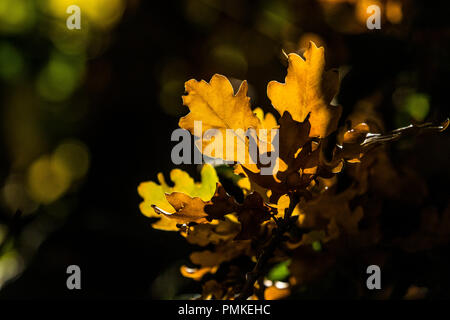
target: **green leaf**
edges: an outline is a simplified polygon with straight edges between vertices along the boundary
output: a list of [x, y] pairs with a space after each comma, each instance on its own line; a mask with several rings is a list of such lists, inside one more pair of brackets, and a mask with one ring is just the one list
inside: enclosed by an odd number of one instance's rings
[[269, 272], [267, 276], [268, 279], [272, 281], [281, 281], [286, 279], [290, 274], [289, 268], [288, 267], [291, 262], [291, 260], [286, 260], [286, 261], [279, 263], [272, 268]]
[[314, 241], [312, 244], [312, 246], [313, 250], [318, 252], [322, 250], [322, 246], [320, 241]]

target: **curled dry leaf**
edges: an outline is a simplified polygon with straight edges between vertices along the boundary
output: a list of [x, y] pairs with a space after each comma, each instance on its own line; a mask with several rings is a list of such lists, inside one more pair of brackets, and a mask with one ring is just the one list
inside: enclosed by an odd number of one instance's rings
[[169, 219], [176, 221], [177, 225], [188, 225], [193, 223], [197, 224], [206, 223], [214, 219], [222, 219], [223, 221], [225, 215], [235, 211], [237, 205], [231, 197], [226, 192], [219, 182], [216, 185], [216, 191], [213, 197], [209, 201], [205, 201], [198, 197], [190, 197], [189, 195], [179, 192], [174, 192], [165, 195], [168, 202], [175, 210], [175, 212], [171, 213], [165, 211], [155, 205], [152, 206], [156, 213], [164, 216]]
[[240, 225], [234, 216], [230, 215], [226, 216], [224, 220], [217, 220], [213, 222], [206, 224], [200, 224], [192, 226], [190, 228], [183, 230], [181, 234], [184, 236], [189, 243], [194, 244], [201, 246], [205, 246], [209, 244], [213, 244], [215, 245], [221, 242], [233, 240], [240, 231]]
[[367, 153], [374, 148], [380, 145], [398, 140], [405, 137], [419, 135], [432, 132], [442, 132], [448, 128], [450, 120], [446, 119], [442, 124], [438, 125], [432, 123], [416, 124], [412, 124], [406, 127], [399, 128], [385, 134], [371, 132], [371, 129], [369, 125], [365, 123], [359, 123], [352, 128], [344, 132], [341, 143], [337, 146], [336, 153], [334, 161], [340, 161], [342, 158], [351, 163], [358, 162]]

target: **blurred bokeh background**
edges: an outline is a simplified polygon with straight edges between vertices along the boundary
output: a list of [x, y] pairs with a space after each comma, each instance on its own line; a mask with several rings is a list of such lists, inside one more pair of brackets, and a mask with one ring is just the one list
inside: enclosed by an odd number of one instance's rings
[[[190, 248], [183, 238], [174, 233], [152, 230], [149, 219], [139, 213], [137, 187], [140, 181], [155, 180], [157, 172], [170, 172], [171, 131], [177, 128], [178, 117], [188, 112], [181, 102], [184, 82], [192, 78], [209, 80], [214, 73], [224, 74], [237, 83], [246, 78], [249, 82], [252, 106], [274, 112], [265, 93], [268, 80], [284, 80], [286, 62], [282, 51], [301, 53], [311, 40], [325, 47], [329, 68], [340, 68], [342, 82], [338, 101], [344, 108], [343, 118], [356, 108], [368, 108], [382, 114], [386, 131], [415, 122], [444, 120], [449, 115], [448, 86], [450, 75], [450, 25], [445, 1], [432, 3], [418, 0], [291, 0], [284, 1], [202, 0], [159, 1], [126, 0], [0, 0], [0, 298], [67, 297], [139, 297], [168, 299], [199, 291], [198, 285], [179, 276], [179, 266], [186, 262]], [[418, 196], [441, 212], [448, 207], [450, 172], [449, 133], [395, 142], [390, 151], [394, 163], [418, 173], [429, 190]], [[406, 286], [413, 282], [422, 284], [436, 297], [450, 297], [448, 246], [437, 250], [409, 256], [399, 256], [390, 265], [389, 276]], [[407, 235], [418, 227], [420, 216], [413, 205], [388, 209], [385, 229], [393, 235]], [[80, 265], [82, 272], [82, 291], [66, 289], [66, 267], [72, 264]], [[371, 3], [381, 7], [381, 30], [367, 30], [367, 8]], [[81, 30], [68, 30], [66, 8], [73, 3], [81, 8]], [[352, 296], [354, 292], [344, 292], [326, 287], [327, 296]], [[196, 166], [181, 166], [185, 170], [198, 177]]]

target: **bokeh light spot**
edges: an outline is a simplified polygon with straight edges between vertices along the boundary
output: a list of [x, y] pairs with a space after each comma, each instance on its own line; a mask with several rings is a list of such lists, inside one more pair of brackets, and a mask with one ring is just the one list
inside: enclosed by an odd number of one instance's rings
[[4, 254], [0, 256], [0, 288], [10, 279], [12, 278], [22, 271], [24, 264], [22, 259], [20, 255], [14, 250], [10, 250]]
[[29, 169], [28, 176], [28, 191], [33, 200], [40, 203], [48, 204], [58, 199], [69, 188], [71, 180], [70, 177], [70, 173], [66, 167], [57, 161], [52, 161], [52, 158], [48, 155], [44, 155], [33, 162]]
[[52, 162], [57, 164], [57, 166], [65, 168], [65, 170], [70, 176], [71, 180], [82, 178], [87, 172], [89, 167], [90, 158], [88, 148], [81, 142], [77, 140], [71, 140], [64, 142], [57, 147], [52, 156]]
[[24, 31], [34, 24], [35, 17], [34, 4], [33, 0], [0, 0], [0, 31], [7, 33], [19, 33]]
[[419, 93], [415, 93], [410, 95], [406, 98], [404, 109], [415, 121], [423, 121], [428, 114], [430, 107], [429, 100], [429, 96], [425, 94]]
[[18, 79], [22, 73], [24, 68], [24, 63], [22, 55], [15, 47], [10, 44], [6, 42], [0, 42], [0, 77], [8, 82], [13, 81]]
[[49, 101], [62, 101], [68, 98], [78, 86], [81, 79], [82, 69], [80, 61], [73, 59], [66, 59], [59, 55], [54, 55], [50, 60], [47, 66], [42, 71], [37, 81], [37, 90], [42, 97]]
[[178, 116], [184, 111], [181, 107], [181, 101], [180, 97], [184, 90], [184, 81], [172, 80], [174, 81], [169, 81], [164, 84], [160, 93], [159, 97], [159, 101], [160, 105], [164, 111], [171, 115]]
[[65, 23], [65, 18], [69, 16], [66, 12], [67, 7], [71, 5], [76, 5], [80, 7], [82, 28], [83, 28], [83, 20], [85, 17], [96, 26], [103, 29], [109, 29], [117, 23], [121, 17], [124, 11], [126, 3], [124, 0], [47, 0], [46, 9], [54, 16], [64, 19], [64, 25]]
[[403, 18], [402, 5], [400, 1], [388, 1], [386, 5], [386, 17], [391, 23], [396, 24], [400, 23], [401, 22]]
[[221, 72], [238, 77], [243, 77], [246, 73], [248, 65], [245, 57], [241, 51], [229, 45], [219, 45], [213, 49], [212, 54], [213, 63], [217, 69], [222, 70]]

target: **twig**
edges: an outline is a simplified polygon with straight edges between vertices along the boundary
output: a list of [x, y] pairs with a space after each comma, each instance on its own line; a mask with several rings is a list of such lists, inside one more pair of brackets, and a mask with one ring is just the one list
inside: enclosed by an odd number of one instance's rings
[[285, 215], [283, 219], [279, 219], [278, 227], [274, 230], [274, 234], [268, 245], [263, 249], [252, 271], [248, 272], [246, 275], [246, 281], [242, 290], [236, 300], [246, 300], [253, 294], [254, 290], [254, 285], [257, 280], [262, 276], [266, 268], [266, 263], [272, 256], [275, 250], [278, 246], [283, 238], [284, 233], [291, 227], [291, 223], [292, 221], [291, 216], [295, 208], [299, 201], [298, 196], [294, 194], [290, 194], [290, 204], [287, 210], [285, 210]]

